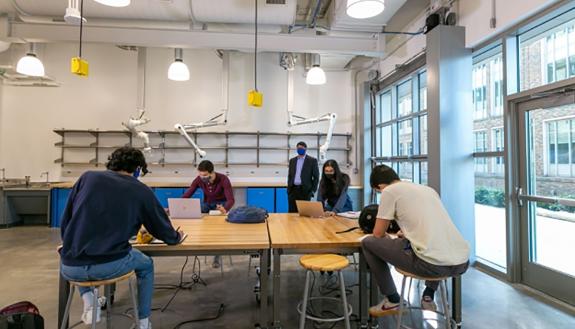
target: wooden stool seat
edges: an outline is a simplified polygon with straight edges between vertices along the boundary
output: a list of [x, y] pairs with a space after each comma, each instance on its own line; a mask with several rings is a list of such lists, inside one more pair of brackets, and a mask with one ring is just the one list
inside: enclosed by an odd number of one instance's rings
[[306, 269], [314, 271], [339, 271], [349, 266], [349, 261], [346, 257], [338, 255], [332, 254], [314, 254], [310, 255], [305, 255], [300, 258], [300, 265]]
[[85, 281], [81, 282], [77, 281], [70, 281], [70, 284], [73, 285], [81, 287], [93, 287], [104, 286], [116, 283], [121, 281], [126, 280], [135, 275], [135, 271], [132, 271], [118, 277], [105, 280], [97, 281]]
[[406, 277], [412, 278], [417, 280], [428, 281], [443, 281], [448, 279], [451, 277], [426, 277], [418, 275], [408, 272], [396, 267], [396, 271], [402, 275]]

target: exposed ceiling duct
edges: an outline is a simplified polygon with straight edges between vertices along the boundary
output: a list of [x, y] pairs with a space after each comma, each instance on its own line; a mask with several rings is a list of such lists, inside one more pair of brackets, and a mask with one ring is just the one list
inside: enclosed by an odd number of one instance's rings
[[[213, 0], [194, 0], [190, 2], [194, 21], [204, 23], [221, 23], [250, 24], [254, 24], [254, 2], [243, 0], [218, 0], [215, 6]], [[267, 0], [258, 0], [258, 24], [267, 25], [293, 25], [296, 19], [297, 0], [272, 1]]]

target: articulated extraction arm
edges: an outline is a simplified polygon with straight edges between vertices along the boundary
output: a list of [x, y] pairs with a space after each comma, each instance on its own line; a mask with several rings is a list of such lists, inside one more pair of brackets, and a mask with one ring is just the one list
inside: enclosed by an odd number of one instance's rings
[[329, 121], [329, 125], [325, 142], [321, 145], [319, 149], [320, 153], [320, 161], [327, 161], [327, 152], [329, 148], [331, 141], [337, 118], [337, 113], [328, 113], [317, 117], [307, 118], [293, 114], [294, 92], [294, 86], [293, 71], [288, 70], [288, 106], [287, 110], [288, 114], [288, 126], [290, 127], [322, 122]]
[[224, 51], [222, 55], [223, 69], [222, 96], [224, 100], [224, 105], [225, 107], [220, 114], [206, 121], [187, 124], [182, 124], [178, 123], [174, 125], [175, 130], [179, 132], [194, 149], [197, 154], [202, 158], [206, 156], [206, 152], [199, 147], [189, 134], [189, 133], [201, 128], [217, 126], [223, 126], [227, 124], [227, 118], [229, 106], [229, 53]]
[[150, 122], [150, 119], [144, 117], [145, 111], [146, 110], [140, 109], [136, 117], [130, 117], [127, 123], [122, 122], [122, 125], [126, 127], [132, 134], [144, 140], [144, 152], [150, 152], [151, 148], [148, 134], [143, 131], [137, 129], [137, 127], [144, 125]]

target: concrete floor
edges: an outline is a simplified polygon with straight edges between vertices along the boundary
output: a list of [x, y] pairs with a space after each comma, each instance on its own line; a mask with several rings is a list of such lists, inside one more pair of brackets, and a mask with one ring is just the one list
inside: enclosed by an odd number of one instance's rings
[[[43, 227], [19, 227], [0, 230], [0, 307], [17, 301], [28, 300], [36, 304], [44, 317], [47, 329], [56, 329], [58, 276], [58, 257], [55, 250], [59, 242], [59, 230]], [[202, 275], [208, 286], [195, 286], [192, 290], [181, 291], [165, 312], [154, 311], [152, 317], [154, 329], [173, 329], [181, 321], [213, 316], [221, 303], [225, 304], [225, 310], [222, 316], [216, 320], [186, 324], [179, 328], [211, 328], [220, 329], [253, 328], [258, 321], [257, 304], [252, 291], [256, 278], [253, 270], [248, 274], [248, 256], [234, 256], [232, 266], [228, 257], [223, 257], [224, 273], [204, 264], [204, 258], [200, 256]], [[550, 328], [575, 328], [575, 316], [545, 304], [526, 289], [510, 285], [493, 278], [475, 269], [470, 269], [463, 279], [463, 328], [519, 328], [523, 329]], [[285, 328], [297, 328], [298, 318], [295, 306], [301, 297], [305, 275], [299, 267], [295, 256], [283, 257], [282, 288], [283, 311], [281, 319]], [[173, 284], [178, 282], [180, 270], [185, 258], [156, 258], [156, 284]], [[114, 312], [124, 312], [129, 306], [126, 284], [121, 284], [118, 288]], [[352, 290], [350, 298], [356, 311], [357, 273], [351, 268], [345, 272], [346, 283]], [[173, 290], [155, 290], [153, 307], [161, 307], [171, 298]], [[71, 323], [80, 319], [81, 299], [76, 298], [72, 310]], [[122, 317], [114, 317], [114, 328], [130, 328], [129, 320]], [[334, 284], [333, 280], [318, 275], [316, 287], [326, 287]], [[380, 328], [394, 328], [392, 319], [380, 319]], [[189, 280], [192, 270], [192, 257], [185, 271], [184, 280]], [[437, 328], [436, 322], [428, 321], [423, 327]], [[420, 314], [414, 314], [414, 321], [419, 322]], [[335, 328], [344, 328], [339, 323]], [[338, 307], [327, 307], [339, 311]], [[308, 322], [308, 329], [313, 325]], [[106, 327], [101, 323], [99, 328]]]

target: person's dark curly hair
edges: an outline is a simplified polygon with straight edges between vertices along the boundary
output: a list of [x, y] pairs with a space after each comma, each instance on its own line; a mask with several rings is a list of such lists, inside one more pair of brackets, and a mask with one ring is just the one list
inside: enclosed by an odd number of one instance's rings
[[109, 170], [116, 171], [123, 171], [127, 172], [131, 174], [135, 172], [139, 166], [141, 169], [141, 175], [143, 176], [148, 173], [146, 160], [142, 152], [135, 148], [129, 146], [125, 146], [115, 150], [108, 158], [108, 161], [105, 167]]

